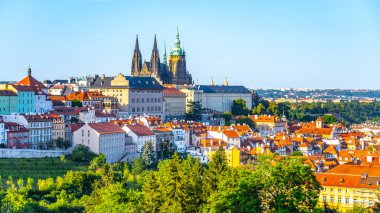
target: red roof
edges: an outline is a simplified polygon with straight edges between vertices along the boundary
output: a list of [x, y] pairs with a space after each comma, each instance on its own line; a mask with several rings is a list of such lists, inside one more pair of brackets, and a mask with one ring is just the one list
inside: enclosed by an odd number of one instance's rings
[[177, 89], [173, 88], [166, 88], [163, 90], [163, 94], [166, 95], [172, 95], [172, 94], [185, 96], [185, 93], [184, 93]]
[[29, 77], [29, 75], [27, 76], [17, 83], [17, 85], [22, 86], [29, 86], [33, 88], [33, 89], [36, 93], [41, 92], [43, 92], [43, 89], [47, 89], [47, 87], [43, 84], [30, 75]]
[[126, 133], [120, 127], [113, 123], [89, 123], [88, 125], [93, 129], [100, 134], [105, 134], [122, 133]]
[[146, 136], [155, 135], [155, 133], [147, 127], [142, 125], [136, 124], [138, 125], [126, 125], [126, 127], [127, 127], [133, 132], [137, 135], [140, 136]]

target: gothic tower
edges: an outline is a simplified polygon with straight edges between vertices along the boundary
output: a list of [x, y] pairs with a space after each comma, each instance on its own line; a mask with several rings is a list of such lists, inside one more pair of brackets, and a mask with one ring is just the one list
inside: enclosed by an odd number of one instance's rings
[[160, 78], [162, 77], [160, 61], [159, 52], [157, 47], [156, 34], [154, 38], [154, 43], [151, 57], [150, 64], [150, 71], [152, 75], [157, 77]]
[[169, 56], [169, 70], [172, 76], [172, 83], [182, 85], [187, 84], [191, 84], [192, 82], [191, 75], [188, 74], [186, 68], [186, 62], [185, 51], [181, 48], [179, 36], [178, 27], [177, 29], [176, 39], [174, 45], [174, 46]]
[[135, 48], [132, 61], [131, 71], [131, 75], [134, 76], [139, 76], [140, 70], [141, 72], [142, 64], [142, 59], [141, 54], [139, 48], [138, 37], [136, 34], [136, 39]]

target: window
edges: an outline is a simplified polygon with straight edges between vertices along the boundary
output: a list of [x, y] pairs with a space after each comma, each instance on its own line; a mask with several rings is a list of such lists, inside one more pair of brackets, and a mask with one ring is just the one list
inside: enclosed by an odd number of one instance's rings
[[84, 137], [84, 130], [82, 130], [82, 137]]
[[330, 197], [330, 202], [333, 203], [334, 203], [334, 197]]
[[341, 201], [341, 197], [338, 197], [338, 202], [340, 205]]
[[334, 190], [334, 188], [330, 188], [330, 191], [333, 192]]
[[338, 192], [340, 193], [341, 192], [341, 188], [338, 188]]
[[345, 198], [345, 203], [348, 204], [349, 204], [349, 198]]
[[88, 137], [90, 137], [90, 130], [88, 130]]

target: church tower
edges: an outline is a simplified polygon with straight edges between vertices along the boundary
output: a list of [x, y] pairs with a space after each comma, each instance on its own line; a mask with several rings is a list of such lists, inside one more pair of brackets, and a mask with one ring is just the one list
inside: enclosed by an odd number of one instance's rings
[[162, 73], [161, 72], [161, 67], [159, 53], [157, 46], [156, 35], [155, 35], [154, 39], [154, 43], [151, 57], [150, 64], [150, 72], [151, 72], [153, 76], [155, 76], [159, 78], [161, 78]]
[[192, 82], [191, 75], [188, 74], [186, 68], [186, 62], [185, 51], [181, 48], [179, 36], [178, 27], [177, 29], [176, 39], [174, 45], [174, 46], [169, 56], [169, 70], [172, 76], [172, 83], [182, 85], [187, 84], [191, 84]]
[[134, 76], [139, 76], [142, 66], [142, 60], [141, 53], [139, 49], [138, 37], [136, 34], [136, 39], [135, 48], [132, 61], [131, 71], [131, 75]]

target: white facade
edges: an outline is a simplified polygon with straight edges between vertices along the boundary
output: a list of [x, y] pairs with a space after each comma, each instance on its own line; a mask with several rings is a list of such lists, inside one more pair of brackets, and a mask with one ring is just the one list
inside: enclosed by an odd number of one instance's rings
[[[29, 143], [31, 148], [33, 149], [46, 148], [46, 143], [50, 142], [52, 139], [52, 128], [53, 130], [52, 122], [52, 118], [47, 115], [3, 115], [3, 120], [6, 122], [14, 122], [22, 125], [29, 129]], [[26, 119], [26, 117], [31, 117], [33, 116], [36, 118], [34, 119]]]
[[40, 94], [35, 94], [34, 97], [34, 105], [35, 113], [47, 113], [51, 111], [52, 109], [52, 101], [47, 99], [47, 98], [46, 94], [42, 94], [42, 93]]
[[93, 109], [90, 109], [86, 110], [79, 112], [79, 120], [83, 121], [85, 123], [95, 123], [96, 121], [95, 110]]
[[163, 102], [164, 110], [164, 119], [179, 118], [184, 117], [186, 112], [186, 94], [176, 89], [169, 88], [164, 90], [164, 96], [163, 94], [164, 100], [164, 104]]
[[6, 137], [5, 124], [4, 122], [0, 122], [0, 144], [6, 144]]
[[182, 153], [186, 152], [186, 146], [185, 135], [185, 131], [182, 129], [173, 129], [172, 132], [173, 132], [173, 136], [174, 140], [173, 141], [175, 146], [178, 153]]
[[132, 143], [137, 145], [137, 152], [139, 152], [140, 153], [144, 144], [150, 142], [151, 140], [153, 147], [154, 151], [156, 151], [157, 144], [157, 138], [155, 134], [149, 135], [142, 135], [135, 132], [131, 130], [128, 126], [124, 126], [122, 129], [127, 133], [127, 135], [131, 137], [132, 139]]
[[205, 108], [215, 110], [221, 112], [231, 111], [231, 108], [234, 100], [241, 99], [243, 99], [246, 103], [246, 107], [251, 110], [252, 102], [252, 98], [250, 93], [203, 93], [202, 98], [202, 107]]
[[73, 133], [73, 144], [76, 145], [81, 144], [89, 147], [91, 151], [97, 154], [104, 154], [108, 163], [114, 163], [120, 160], [124, 156], [125, 150], [125, 141], [126, 137], [124, 132], [116, 132], [102, 133], [97, 131], [88, 124], [86, 124]]
[[129, 99], [128, 110], [129, 114], [134, 115], [138, 115], [142, 116], [146, 114], [146, 115], [155, 116], [162, 118], [164, 114], [163, 111], [163, 95], [162, 90], [152, 90], [148, 89], [144, 90], [140, 89], [130, 89], [129, 92]]

